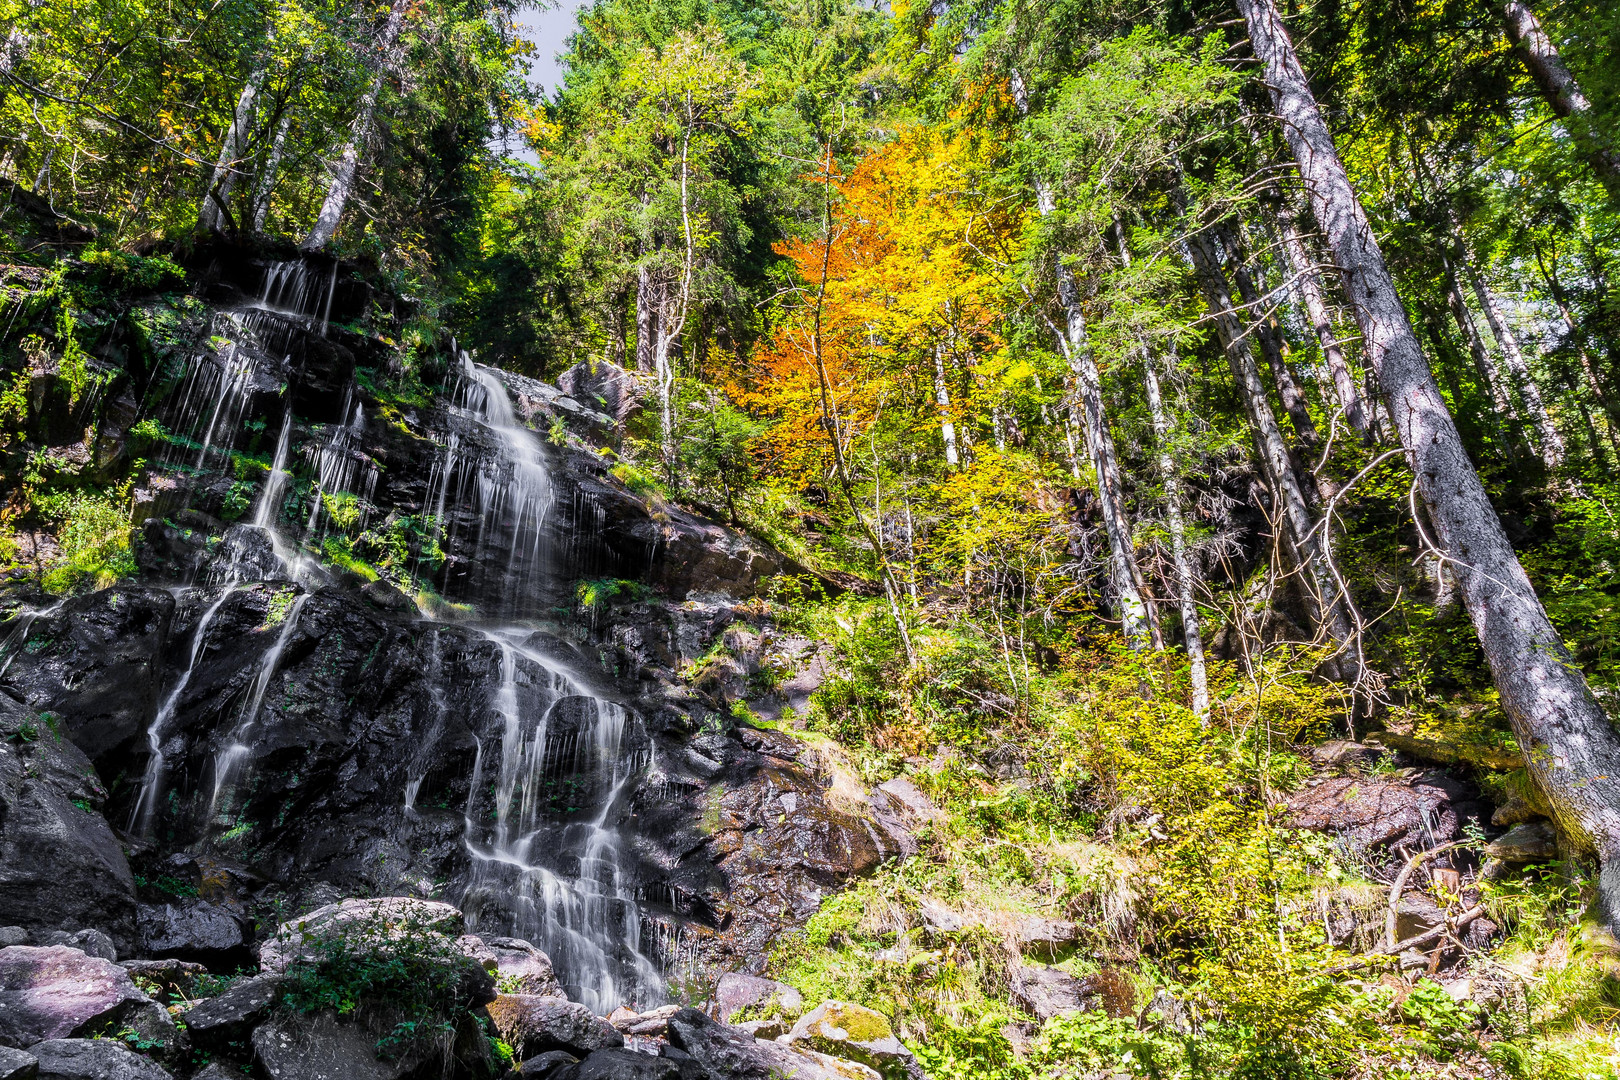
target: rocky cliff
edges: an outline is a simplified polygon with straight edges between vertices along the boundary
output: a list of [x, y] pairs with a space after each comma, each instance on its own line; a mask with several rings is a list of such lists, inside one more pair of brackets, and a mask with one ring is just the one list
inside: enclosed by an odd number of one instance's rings
[[134, 572], [104, 588], [49, 596], [31, 571], [16, 571], [0, 593], [0, 922], [42, 933], [91, 929], [106, 933], [120, 957], [177, 958], [223, 973], [254, 964], [260, 938], [286, 915], [349, 897], [405, 896], [453, 902], [476, 933], [531, 939], [550, 954], [567, 995], [599, 1012], [702, 996], [724, 970], [758, 970], [770, 941], [846, 881], [909, 849], [904, 806], [845, 779], [803, 741], [748, 717], [739, 700], [779, 713], [769, 686], [813, 687], [814, 647], [776, 635], [756, 598], [772, 575], [803, 571], [764, 544], [672, 504], [617, 464], [614, 448], [634, 407], [635, 377], [609, 368], [570, 372], [571, 393], [480, 364], [448, 343], [438, 344], [439, 385], [407, 385], [394, 347], [363, 316], [386, 299], [346, 265], [221, 250], [199, 254], [185, 301], [138, 298], [100, 339], [93, 398], [62, 393], [60, 372], [36, 371], [33, 392], [62, 414], [36, 425], [27, 454], [100, 476], [132, 478]]

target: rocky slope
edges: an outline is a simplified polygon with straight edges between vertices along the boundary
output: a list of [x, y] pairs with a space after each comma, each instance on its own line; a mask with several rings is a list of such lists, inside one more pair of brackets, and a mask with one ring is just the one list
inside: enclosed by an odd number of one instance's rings
[[[49, 369], [33, 374], [35, 395], [64, 415], [35, 424], [29, 451], [91, 476], [134, 467], [134, 574], [108, 587], [56, 599], [19, 570], [0, 592], [0, 922], [37, 945], [56, 932], [96, 931], [111, 959], [197, 963], [218, 976], [253, 967], [282, 917], [350, 897], [394, 896], [451, 901], [479, 935], [531, 939], [550, 954], [565, 993], [598, 1013], [706, 996], [722, 971], [760, 970], [768, 943], [849, 879], [913, 848], [904, 802], [848, 780], [792, 734], [737, 721], [731, 702], [750, 695], [767, 714], [782, 707], [749, 672], [767, 664], [801, 696], [815, 685], [811, 643], [775, 638], [752, 601], [771, 574], [802, 572], [768, 546], [621, 483], [612, 464], [634, 381], [616, 370], [570, 372], [574, 393], [484, 367], [449, 347], [443, 395], [389, 392], [390, 347], [354, 327], [374, 295], [350, 267], [217, 250], [200, 257], [193, 282], [208, 302], [160, 346], [108, 332], [98, 353], [100, 395], [76, 403]], [[582, 604], [592, 582], [608, 600]]]

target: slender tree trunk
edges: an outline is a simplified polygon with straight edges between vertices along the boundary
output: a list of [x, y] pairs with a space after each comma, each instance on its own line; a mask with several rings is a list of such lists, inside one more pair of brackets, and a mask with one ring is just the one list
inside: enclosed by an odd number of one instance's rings
[[1221, 240], [1230, 257], [1233, 279], [1245, 312], [1243, 323], [1250, 327], [1271, 372], [1285, 410], [1296, 433], [1305, 444], [1313, 444], [1318, 441], [1318, 433], [1309, 414], [1305, 398], [1288, 368], [1281, 343], [1247, 264], [1243, 249], [1233, 231], [1222, 229], [1220, 233]]
[[935, 401], [939, 411], [945, 458], [948, 466], [954, 470], [959, 466], [959, 459], [955, 427], [950, 412], [950, 400], [945, 375], [945, 369], [942, 344], [936, 343], [934, 347], [934, 381]]
[[1374, 234], [1350, 183], [1273, 0], [1239, 0], [1255, 55], [1262, 63], [1281, 125], [1354, 305], [1369, 355], [1377, 357], [1384, 396], [1413, 465], [1416, 484], [1434, 522], [1439, 548], [1451, 564], [1493, 674], [1495, 684], [1531, 773], [1569, 838], [1601, 860], [1600, 905], [1610, 927], [1620, 925], [1620, 735], [1596, 700], [1548, 618], [1504, 532], [1428, 368]]
[[1229, 288], [1209, 238], [1196, 230], [1187, 239], [1187, 247], [1197, 278], [1208, 305], [1258, 445], [1262, 467], [1274, 496], [1274, 503], [1295, 558], [1305, 576], [1304, 591], [1318, 625], [1326, 629], [1337, 646], [1344, 650], [1353, 635], [1351, 620], [1346, 616], [1335, 579], [1325, 560], [1321, 533], [1310, 510], [1290, 453], [1272, 407], [1242, 325], [1234, 312]]
[[1518, 49], [1528, 71], [1556, 114], [1567, 121], [1573, 121], [1573, 132], [1594, 172], [1613, 200], [1620, 201], [1620, 156], [1605, 133], [1599, 130], [1590, 104], [1535, 15], [1523, 0], [1504, 0], [1502, 11], [1508, 35]]
[[1066, 315], [1066, 331], [1059, 339], [1074, 375], [1088, 452], [1097, 477], [1099, 502], [1110, 547], [1110, 575], [1117, 596], [1124, 635], [1133, 649], [1146, 649], [1152, 644], [1152, 630], [1135, 557], [1128, 514], [1124, 502], [1122, 480], [1102, 398], [1099, 373], [1092, 355], [1078, 288], [1071, 272], [1059, 262], [1058, 269], [1058, 296]]
[[661, 306], [660, 288], [649, 267], [643, 265], [637, 270], [636, 307], [636, 343], [635, 354], [636, 370], [651, 373], [654, 368], [654, 357], [659, 329], [659, 317]]
[[227, 204], [240, 172], [240, 162], [256, 112], [259, 85], [265, 76], [265, 70], [261, 68], [253, 71], [241, 90], [232, 121], [223, 136], [219, 155], [207, 188], [204, 193], [198, 215], [198, 228], [203, 231], [217, 233], [226, 217], [221, 207]]
[[692, 127], [691, 102], [688, 95], [688, 123], [681, 140], [679, 187], [683, 242], [683, 256], [681, 274], [675, 282], [674, 312], [669, 311], [671, 298], [666, 284], [662, 296], [664, 303], [660, 305], [653, 360], [659, 394], [661, 422], [661, 447], [666, 473], [671, 483], [675, 482], [676, 452], [674, 409], [675, 366], [672, 351], [684, 330], [691, 307], [691, 292], [697, 252], [692, 216], [689, 151]]
[[290, 112], [278, 122], [272, 144], [264, 166], [256, 179], [252, 230], [254, 237], [262, 237], [267, 219], [284, 149], [284, 144], [291, 122]]
[[1554, 471], [1562, 462], [1565, 451], [1563, 440], [1553, 423], [1517, 338], [1495, 298], [1470, 260], [1455, 210], [1448, 207], [1453, 246], [1460, 264], [1478, 301], [1510, 374], [1517, 385], [1519, 396], [1537, 434], [1538, 450], [1547, 468]]
[[384, 80], [397, 62], [395, 48], [404, 20], [408, 0], [394, 0], [387, 20], [375, 43], [378, 55], [377, 68], [362, 98], [351, 128], [351, 135], [333, 167], [327, 194], [316, 221], [300, 248], [307, 252], [321, 251], [328, 245], [335, 234], [346, 206], [355, 188], [360, 159], [372, 137], [376, 108]]
[[1193, 711], [1202, 719], [1208, 716], [1209, 700], [1206, 664], [1201, 634], [1200, 619], [1196, 603], [1198, 576], [1187, 542], [1183, 509], [1184, 497], [1171, 449], [1171, 422], [1163, 404], [1155, 365], [1144, 349], [1143, 355], [1144, 385], [1157, 443], [1157, 463], [1165, 493], [1165, 518], [1176, 575], [1177, 593], [1181, 612], [1184, 643], [1189, 660]]
[[1472, 314], [1467, 304], [1450, 257], [1442, 251], [1441, 257], [1448, 308], [1463, 337], [1479, 378], [1490, 396], [1498, 416], [1516, 424], [1521, 420], [1515, 404], [1507, 393], [1501, 377], [1487, 351]]
[[[1183, 492], [1170, 448], [1171, 424], [1163, 405], [1157, 371], [1152, 357], [1144, 344], [1138, 351], [1143, 366], [1145, 390], [1156, 440], [1156, 460], [1165, 492], [1165, 514], [1176, 578], [1176, 587], [1182, 618], [1184, 644], [1189, 660], [1193, 712], [1202, 720], [1208, 718], [1209, 702], [1206, 664], [1196, 603], [1197, 573], [1188, 549], [1183, 512]], [[1132, 261], [1124, 219], [1116, 216], [1116, 236], [1122, 264], [1128, 268]], [[1156, 642], [1162, 650], [1164, 641], [1155, 625]]]
[[1283, 247], [1295, 282], [1295, 288], [1318, 340], [1338, 405], [1348, 423], [1364, 437], [1371, 434], [1371, 424], [1360, 390], [1334, 332], [1333, 323], [1324, 299], [1315, 265], [1297, 228], [1292, 210], [1284, 205], [1277, 213]]
[[[1136, 560], [1114, 445], [1102, 399], [1099, 373], [1092, 354], [1079, 290], [1071, 271], [1059, 260], [1057, 264], [1058, 299], [1064, 310], [1066, 326], [1055, 336], [1074, 376], [1088, 454], [1096, 474], [1100, 506], [1110, 548], [1109, 569], [1125, 637], [1132, 649], [1143, 650], [1156, 643], [1156, 624], [1144, 599], [1146, 592]], [[1034, 182], [1038, 212], [1044, 217], [1055, 211], [1055, 199], [1044, 179], [1037, 176]], [[1027, 114], [1028, 106], [1023, 81], [1015, 72], [1011, 79], [1018, 111]]]

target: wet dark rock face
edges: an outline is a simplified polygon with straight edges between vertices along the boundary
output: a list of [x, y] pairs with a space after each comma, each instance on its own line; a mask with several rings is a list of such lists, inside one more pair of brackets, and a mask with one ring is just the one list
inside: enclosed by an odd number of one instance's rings
[[[0, 589], [0, 926], [106, 931], [121, 957], [167, 957], [228, 971], [248, 961], [274, 916], [361, 895], [439, 897], [462, 907], [476, 933], [541, 941], [545, 920], [607, 920], [605, 965], [655, 969], [634, 991], [650, 1006], [670, 981], [705, 985], [724, 970], [758, 969], [772, 940], [850, 879], [914, 848], [892, 806], [846, 783], [833, 795], [833, 771], [802, 740], [733, 721], [729, 703], [747, 691], [741, 668], [717, 680], [687, 680], [684, 669], [728, 634], [760, 639], [757, 595], [769, 575], [801, 569], [770, 548], [697, 515], [627, 491], [602, 453], [635, 396], [631, 375], [578, 373], [584, 404], [554, 387], [496, 372], [546, 474], [548, 501], [528, 536], [511, 517], [517, 464], [462, 383], [425, 407], [384, 406], [350, 380], [372, 343], [319, 332], [312, 270], [286, 312], [259, 311], [248, 376], [212, 444], [267, 457], [286, 416], [289, 485], [267, 528], [222, 522], [235, 479], [227, 465], [152, 473], [142, 481], [147, 518], [133, 537], [139, 578], [54, 605], [20, 581]], [[297, 543], [314, 551], [333, 525], [312, 510], [312, 485], [359, 497], [371, 523], [440, 517], [443, 560], [418, 559], [415, 578], [437, 596], [428, 619], [401, 590], [287, 556]], [[226, 306], [264, 296], [267, 269], [216, 266], [211, 296]], [[640, 588], [587, 611], [577, 607], [580, 581], [629, 580]], [[592, 977], [580, 958], [546, 945], [571, 997]], [[362, 299], [339, 270], [329, 295], [338, 314]], [[550, 877], [590, 885], [572, 905], [552, 899]], [[529, 850], [546, 871], [519, 881], [509, 853]], [[198, 388], [175, 378], [175, 400]]]

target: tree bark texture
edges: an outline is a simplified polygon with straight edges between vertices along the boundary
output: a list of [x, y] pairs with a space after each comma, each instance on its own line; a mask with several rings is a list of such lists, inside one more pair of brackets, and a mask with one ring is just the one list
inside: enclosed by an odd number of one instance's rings
[[1371, 424], [1359, 387], [1335, 334], [1331, 317], [1323, 295], [1315, 265], [1298, 230], [1292, 211], [1285, 207], [1277, 212], [1282, 243], [1295, 283], [1294, 287], [1319, 343], [1337, 403], [1347, 422], [1364, 437], [1371, 432]]
[[1566, 120], [1575, 122], [1574, 136], [1581, 143], [1588, 161], [1612, 200], [1620, 202], [1620, 156], [1604, 133], [1594, 129], [1595, 120], [1591, 105], [1533, 12], [1523, 0], [1504, 0], [1502, 11], [1508, 36], [1518, 49], [1528, 71], [1556, 114]]
[[1494, 681], [1531, 773], [1569, 839], [1601, 860], [1600, 903], [1609, 926], [1620, 924], [1620, 735], [1603, 711], [1548, 618], [1508, 540], [1436, 386], [1372, 230], [1340, 160], [1273, 0], [1238, 0], [1283, 128], [1355, 310], [1369, 355], [1378, 357], [1383, 394], [1414, 468], [1416, 484], [1434, 523], [1439, 549], [1453, 567], [1466, 606], [1492, 670]]
[[345, 208], [355, 189], [360, 159], [372, 136], [376, 108], [384, 80], [397, 62], [395, 47], [402, 27], [407, 6], [406, 0], [395, 0], [382, 30], [374, 44], [378, 54], [377, 68], [362, 98], [351, 128], [351, 135], [333, 166], [327, 194], [315, 223], [301, 246], [302, 250], [312, 252], [323, 250], [335, 235]]

